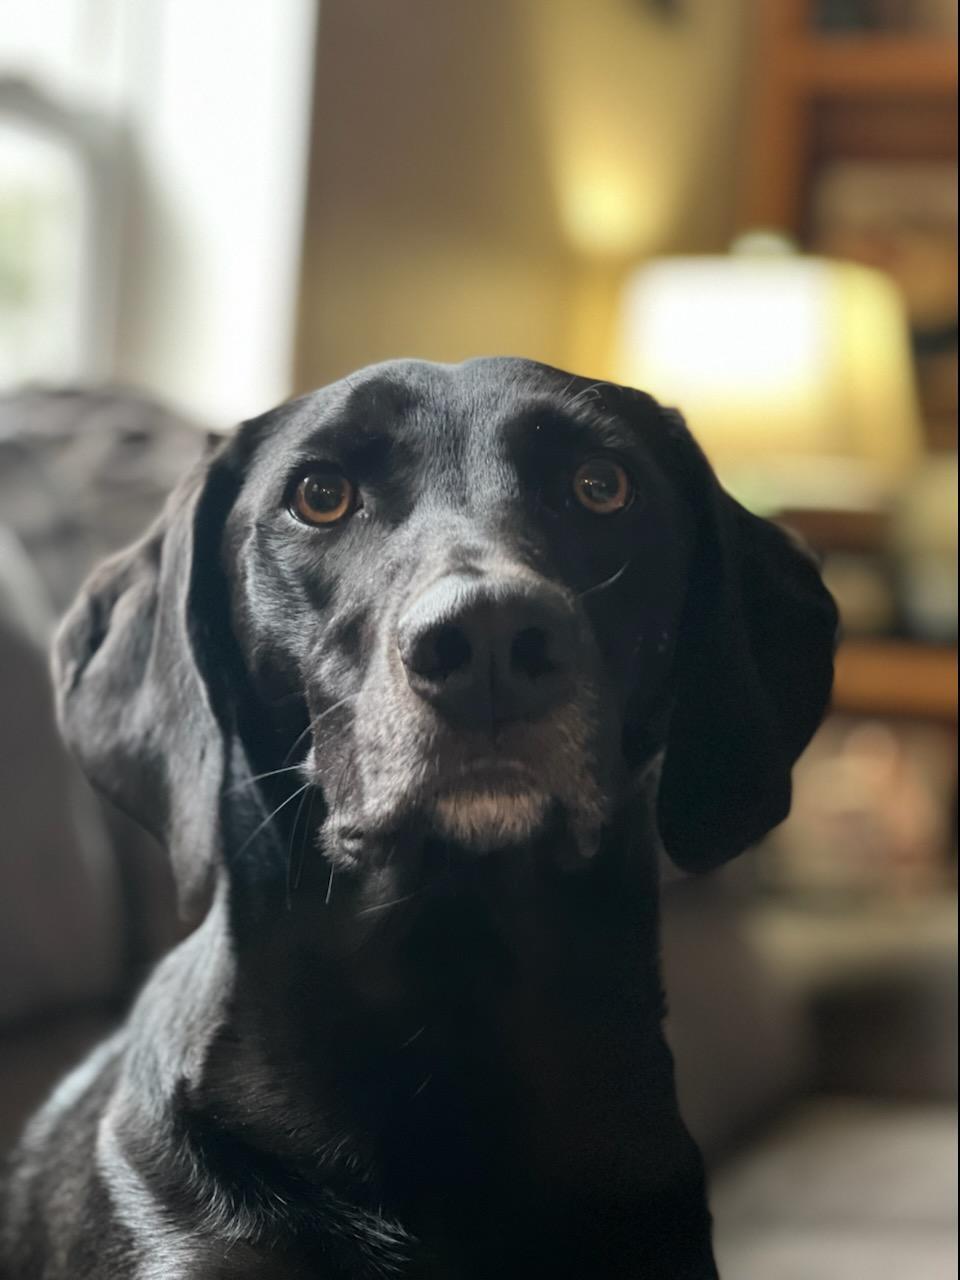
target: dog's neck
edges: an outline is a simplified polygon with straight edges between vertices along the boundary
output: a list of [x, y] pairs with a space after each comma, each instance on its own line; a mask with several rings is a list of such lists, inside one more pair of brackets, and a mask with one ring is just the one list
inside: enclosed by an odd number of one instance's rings
[[[584, 1213], [598, 1187], [609, 1199], [612, 1180], [622, 1182], [623, 1215], [669, 1213], [676, 1189], [702, 1180], [701, 1164], [676, 1112], [672, 1062], [662, 1034], [663, 1004], [658, 963], [656, 847], [647, 812], [626, 814], [609, 832], [596, 856], [577, 871], [560, 871], [540, 845], [477, 859], [457, 877], [393, 899], [371, 902], [371, 885], [361, 876], [335, 878], [332, 894], [305, 879], [300, 892], [265, 914], [262, 887], [254, 898], [235, 882], [220, 892], [201, 934], [189, 942], [197, 967], [214, 939], [229, 970], [229, 994], [211, 1020], [202, 1061], [176, 1085], [175, 1108], [221, 1180], [253, 1159], [282, 1180], [284, 1196], [312, 1185], [344, 1190], [368, 1212], [384, 1202], [418, 1234], [449, 1231], [457, 1238], [478, 1230], [483, 1205], [513, 1201], [534, 1217], [548, 1202]], [[709, 1229], [700, 1219], [683, 1228], [697, 1240]]]
[[295, 885], [251, 886], [234, 876], [229, 889], [226, 927], [234, 941], [238, 967], [238, 998], [256, 1009], [271, 1011], [288, 999], [295, 1004], [298, 1024], [317, 1027], [316, 1053], [326, 1058], [324, 1014], [343, 1001], [369, 1029], [409, 1036], [428, 1024], [460, 1036], [463, 1017], [497, 1017], [515, 1000], [529, 998], [535, 1006], [577, 1009], [591, 985], [634, 1001], [634, 1016], [651, 1030], [660, 1028], [663, 1012], [659, 981], [658, 892], [658, 847], [650, 804], [642, 797], [622, 809], [591, 858], [574, 858], [562, 832], [548, 833], [531, 843], [481, 855], [414, 836], [406, 847], [401, 840], [370, 868], [337, 869], [316, 853]]

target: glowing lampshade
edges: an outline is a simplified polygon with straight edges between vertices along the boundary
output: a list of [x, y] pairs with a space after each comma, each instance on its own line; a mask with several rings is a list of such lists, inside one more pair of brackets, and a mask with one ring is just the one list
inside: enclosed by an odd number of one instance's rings
[[920, 434], [906, 322], [898, 294], [884, 274], [858, 265], [779, 253], [660, 260], [643, 267], [629, 282], [624, 296], [618, 378], [682, 410], [692, 430], [727, 484], [747, 503], [759, 508], [807, 505], [856, 507], [884, 504], [920, 453]]

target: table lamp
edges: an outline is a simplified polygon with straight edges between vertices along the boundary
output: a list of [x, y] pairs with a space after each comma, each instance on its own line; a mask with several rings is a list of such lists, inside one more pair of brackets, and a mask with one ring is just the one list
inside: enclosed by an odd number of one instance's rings
[[895, 286], [881, 272], [858, 265], [790, 253], [780, 250], [734, 252], [727, 256], [660, 259], [645, 265], [628, 281], [623, 299], [618, 380], [644, 389], [681, 411], [726, 485], [747, 505], [766, 514], [785, 509], [883, 510], [887, 507], [922, 449], [906, 318]]

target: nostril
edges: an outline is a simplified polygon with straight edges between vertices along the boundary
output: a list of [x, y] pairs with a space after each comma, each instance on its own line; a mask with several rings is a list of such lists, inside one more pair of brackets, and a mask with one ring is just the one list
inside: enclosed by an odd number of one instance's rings
[[539, 718], [571, 696], [577, 667], [578, 641], [575, 616], [565, 599], [545, 585], [539, 590], [527, 581], [471, 580], [452, 574], [417, 597], [397, 623], [396, 646], [410, 691], [452, 725], [490, 733], [505, 723]]
[[471, 645], [463, 630], [453, 624], [444, 624], [430, 629], [421, 636], [414, 647], [412, 666], [416, 673], [428, 679], [441, 680], [448, 678], [469, 665], [472, 657]]
[[518, 632], [513, 639], [510, 652], [510, 665], [513, 672], [532, 680], [552, 673], [555, 669], [555, 664], [551, 659], [549, 653], [550, 645], [548, 633], [539, 627], [528, 627]]

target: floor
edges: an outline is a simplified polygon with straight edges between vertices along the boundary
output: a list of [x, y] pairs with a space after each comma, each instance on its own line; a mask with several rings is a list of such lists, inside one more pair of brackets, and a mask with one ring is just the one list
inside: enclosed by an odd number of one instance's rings
[[723, 1280], [912, 1280], [954, 1280], [957, 1275], [957, 1108], [946, 1104], [904, 1104], [823, 1099], [808, 1103], [779, 1128], [715, 1176], [712, 1195], [717, 1256]]

